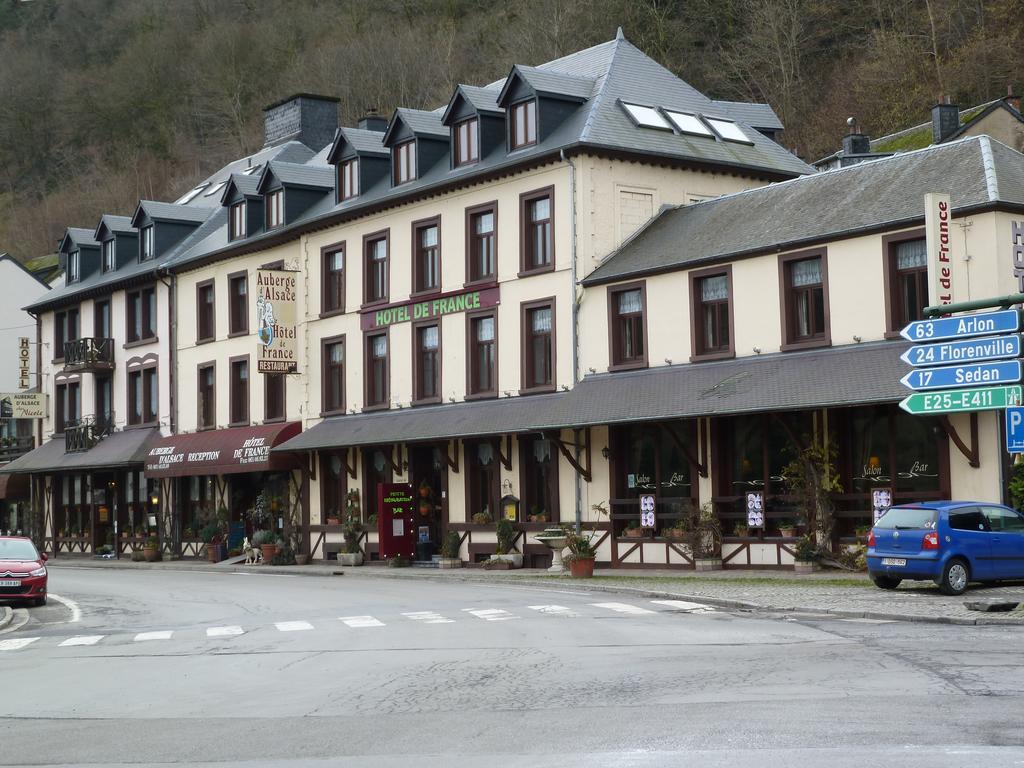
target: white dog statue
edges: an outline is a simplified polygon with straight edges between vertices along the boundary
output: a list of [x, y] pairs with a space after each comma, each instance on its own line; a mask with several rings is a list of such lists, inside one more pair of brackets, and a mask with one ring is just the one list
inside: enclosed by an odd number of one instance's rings
[[261, 548], [252, 546], [248, 537], [244, 537], [242, 551], [246, 555], [245, 564], [258, 564], [262, 562], [262, 552]]

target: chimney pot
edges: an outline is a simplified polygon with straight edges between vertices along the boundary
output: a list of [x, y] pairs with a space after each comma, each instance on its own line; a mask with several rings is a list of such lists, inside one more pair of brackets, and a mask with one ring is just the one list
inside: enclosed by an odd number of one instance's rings
[[870, 141], [869, 137], [861, 132], [858, 122], [854, 117], [850, 117], [847, 121], [849, 128], [849, 133], [843, 139], [843, 155], [853, 155], [868, 154], [870, 151]]
[[388, 122], [387, 119], [379, 115], [376, 107], [368, 107], [363, 115], [358, 121], [357, 126], [359, 129], [372, 131], [382, 133], [386, 131]]

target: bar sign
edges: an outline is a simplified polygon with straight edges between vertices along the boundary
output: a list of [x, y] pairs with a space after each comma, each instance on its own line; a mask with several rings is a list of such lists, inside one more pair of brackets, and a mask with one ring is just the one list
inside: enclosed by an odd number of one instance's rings
[[27, 389], [30, 387], [30, 341], [29, 337], [20, 337], [18, 350], [19, 358], [19, 389]]

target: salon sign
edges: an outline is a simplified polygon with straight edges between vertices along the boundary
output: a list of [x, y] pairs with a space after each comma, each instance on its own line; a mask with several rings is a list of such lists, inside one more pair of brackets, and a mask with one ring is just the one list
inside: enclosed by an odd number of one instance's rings
[[296, 373], [298, 369], [298, 346], [296, 316], [298, 272], [289, 270], [279, 270], [261, 269], [256, 271], [256, 333], [258, 341], [257, 358], [257, 372], [268, 374], [281, 374]]

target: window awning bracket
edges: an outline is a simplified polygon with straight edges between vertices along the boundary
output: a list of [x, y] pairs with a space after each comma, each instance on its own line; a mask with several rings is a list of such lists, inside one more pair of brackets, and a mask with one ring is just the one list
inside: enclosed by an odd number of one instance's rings
[[[670, 425], [659, 421], [659, 425], [675, 445], [684, 455], [688, 460], [697, 470], [700, 476], [705, 478], [709, 476], [706, 461], [701, 461], [684, 442]], [[699, 440], [702, 437], [700, 428], [698, 431]]]
[[[578, 440], [579, 429], [575, 431], [578, 438], [572, 443], [566, 443], [559, 437], [558, 433], [552, 432], [545, 433], [546, 437], [557, 446], [561, 454], [583, 479], [587, 482], [592, 481], [591, 440], [591, 431], [589, 427], [583, 429], [583, 440], [582, 445]], [[570, 450], [570, 446], [575, 450], [582, 450], [584, 461], [582, 466]]]
[[978, 413], [972, 411], [969, 415], [970, 433], [970, 447], [966, 444], [955, 428], [947, 415], [940, 416], [939, 424], [945, 433], [954, 443], [959, 450], [968, 461], [970, 468], [980, 468], [978, 424]]

